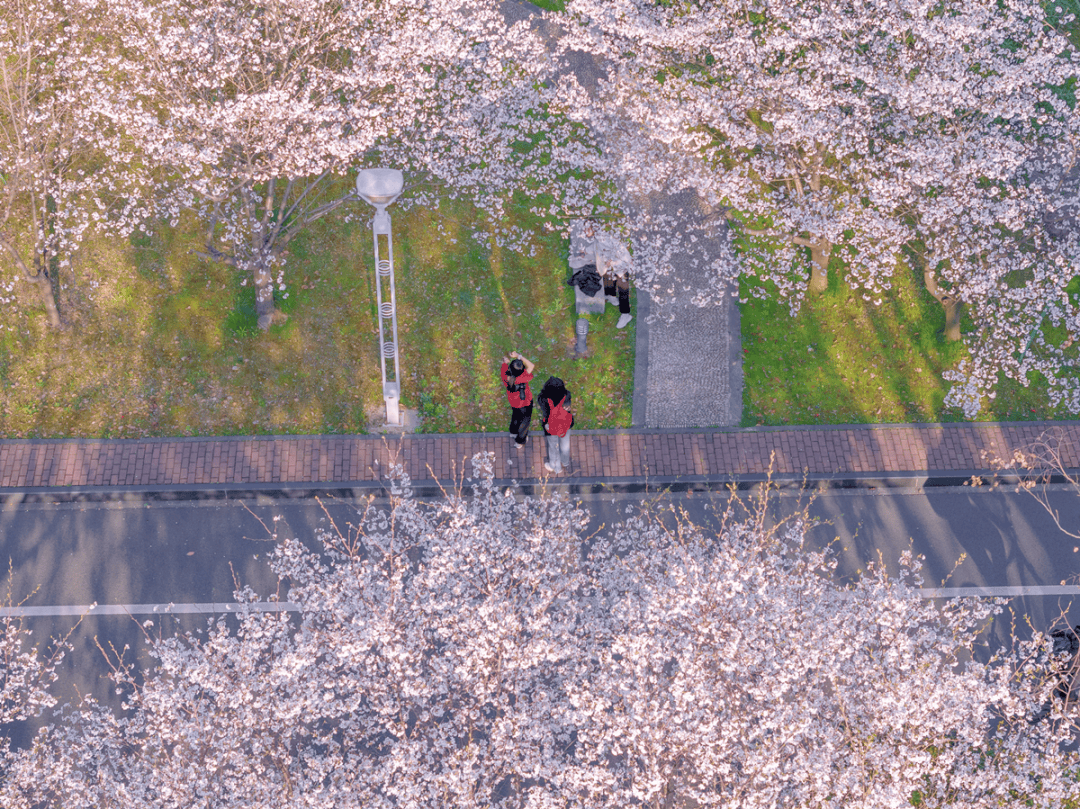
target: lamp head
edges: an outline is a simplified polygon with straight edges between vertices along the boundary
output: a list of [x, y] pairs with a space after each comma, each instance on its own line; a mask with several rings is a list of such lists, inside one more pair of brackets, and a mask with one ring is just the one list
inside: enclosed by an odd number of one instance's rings
[[403, 175], [401, 171], [395, 169], [378, 168], [361, 170], [357, 175], [356, 186], [358, 195], [370, 204], [380, 209], [392, 203], [401, 194], [403, 187]]

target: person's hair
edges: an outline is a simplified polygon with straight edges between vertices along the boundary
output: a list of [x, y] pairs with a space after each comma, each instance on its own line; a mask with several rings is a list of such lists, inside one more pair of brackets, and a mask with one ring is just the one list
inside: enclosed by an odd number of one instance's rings
[[541, 400], [550, 398], [555, 405], [564, 398], [567, 392], [564, 381], [557, 377], [551, 376], [544, 384], [540, 396]]
[[525, 367], [523, 361], [520, 359], [515, 358], [508, 364], [508, 376], [515, 377], [519, 376], [524, 373]]

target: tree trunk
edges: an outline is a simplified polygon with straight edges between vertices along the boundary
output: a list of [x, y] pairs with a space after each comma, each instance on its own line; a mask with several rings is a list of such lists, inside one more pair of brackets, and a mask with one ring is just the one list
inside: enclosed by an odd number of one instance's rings
[[36, 276], [26, 278], [37, 287], [40, 299], [46, 311], [50, 327], [57, 330], [62, 330], [64, 326], [57, 307], [51, 280], [45, 272], [40, 271]]
[[290, 241], [302, 231], [303, 227], [329, 213], [354, 198], [350, 193], [320, 204], [317, 198], [330, 172], [325, 172], [316, 179], [300, 185], [288, 180], [280, 194], [278, 181], [271, 180], [261, 201], [256, 198], [255, 189], [250, 185], [240, 188], [242, 219], [250, 225], [250, 232], [247, 247], [238, 241], [230, 245], [228, 253], [215, 246], [215, 234], [220, 212], [216, 210], [208, 221], [203, 249], [191, 253], [209, 261], [222, 261], [242, 272], [251, 271], [254, 284], [257, 322], [260, 329], [266, 332], [273, 324], [285, 322], [289, 317], [274, 306], [273, 272]]
[[64, 326], [56, 302], [51, 280], [42, 265], [40, 255], [35, 256], [35, 272], [31, 271], [14, 245], [5, 238], [0, 237], [0, 243], [12, 257], [22, 273], [24, 279], [30, 283], [37, 289], [40, 300], [46, 311], [50, 328], [62, 330]]
[[953, 296], [946, 295], [941, 301], [946, 317], [945, 336], [948, 341], [961, 341], [960, 321], [962, 310], [962, 303]]
[[[270, 179], [262, 203], [262, 216], [256, 214], [257, 204], [254, 186], [245, 186], [243, 192], [245, 208], [249, 211], [249, 218], [255, 224], [250, 235], [252, 253], [254, 257], [253, 266], [256, 300], [257, 325], [265, 333], [273, 324], [286, 321], [287, 316], [275, 308], [273, 294], [274, 290], [273, 279], [274, 258], [277, 254], [274, 243], [278, 234], [280, 222], [275, 220], [277, 180]], [[289, 181], [284, 194], [286, 199], [293, 184]], [[279, 214], [284, 216], [284, 210]]]
[[[811, 292], [820, 293], [826, 291], [828, 283], [828, 263], [831, 255], [832, 243], [825, 237], [806, 237], [794, 235], [789, 237], [793, 244], [810, 248], [811, 256], [811, 274], [808, 287]], [[770, 232], [761, 229], [743, 228], [743, 233], [751, 235], [766, 236], [774, 236]]]
[[809, 242], [811, 254], [811, 275], [808, 288], [811, 292], [822, 293], [827, 290], [828, 282], [828, 264], [832, 245], [827, 239], [817, 238]]
[[253, 268], [256, 304], [257, 325], [262, 331], [266, 331], [274, 324], [283, 322], [288, 319], [286, 314], [276, 309], [274, 304], [272, 276], [271, 269], [265, 266], [264, 262], [258, 261]]
[[[807, 290], [817, 294], [825, 293], [828, 286], [828, 264], [832, 246], [829, 240], [810, 233], [808, 239], [801, 242], [810, 247], [811, 259], [811, 275]], [[813, 196], [819, 194], [822, 189], [821, 171], [823, 156], [823, 146], [815, 143], [814, 152], [796, 161], [797, 168], [809, 172], [809, 185]], [[799, 173], [796, 169], [795, 176], [799, 194], [803, 196], [803, 186], [799, 180]]]
[[937, 283], [933, 270], [927, 267], [924, 271], [924, 281], [927, 289], [930, 293], [942, 306], [945, 312], [946, 323], [945, 328], [945, 338], [950, 341], [961, 341], [960, 321], [962, 313], [962, 302], [954, 295], [940, 287]]

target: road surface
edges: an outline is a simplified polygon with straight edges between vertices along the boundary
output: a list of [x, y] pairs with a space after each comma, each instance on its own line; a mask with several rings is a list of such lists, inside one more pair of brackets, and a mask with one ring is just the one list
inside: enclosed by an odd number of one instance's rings
[[[140, 621], [154, 619], [153, 633], [205, 626], [212, 613], [197, 611], [231, 601], [235, 583], [249, 585], [265, 598], [278, 587], [265, 561], [272, 530], [310, 540], [316, 529], [333, 521], [343, 530], [357, 518], [353, 501], [277, 500], [255, 496], [245, 500], [158, 500], [139, 497], [98, 503], [6, 503], [0, 514], [0, 548], [11, 563], [11, 590], [17, 599], [32, 593], [25, 603], [40, 614], [27, 619], [37, 639], [69, 632], [86, 604], [110, 605], [118, 614], [84, 616], [71, 638], [76, 647], [63, 666], [56, 692], [64, 702], [88, 692], [109, 703], [113, 698], [101, 647], [123, 650], [130, 660], [142, 646]], [[893, 571], [900, 554], [908, 548], [925, 557], [925, 587], [976, 588], [1013, 595], [1011, 609], [1034, 626], [1042, 629], [1064, 614], [1075, 624], [1080, 616], [1054, 588], [1080, 583], [1080, 541], [1065, 534], [1030, 494], [964, 487], [926, 491], [838, 490], [816, 495], [809, 512], [824, 522], [809, 534], [816, 544], [832, 544], [838, 557], [840, 578], [853, 577], [879, 556]], [[595, 495], [584, 500], [596, 527], [617, 523], [642, 495]], [[708, 524], [728, 501], [725, 493], [666, 495], [668, 505], [683, 508], [693, 519]], [[1080, 526], [1080, 496], [1059, 488], [1049, 494], [1065, 525]], [[126, 615], [140, 606], [171, 604], [197, 610], [177, 616]], [[771, 509], [790, 513], [802, 502], [793, 494], [773, 499]], [[998, 643], [1008, 635], [1009, 621], [996, 621], [994, 633]]]

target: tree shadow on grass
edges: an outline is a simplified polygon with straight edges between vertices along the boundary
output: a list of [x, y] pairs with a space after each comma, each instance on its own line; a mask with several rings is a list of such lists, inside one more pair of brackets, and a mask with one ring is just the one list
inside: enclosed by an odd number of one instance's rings
[[746, 425], [821, 424], [940, 421], [951, 416], [941, 407], [947, 386], [940, 374], [953, 364], [959, 349], [945, 344], [940, 334], [945, 319], [908, 269], [898, 266], [893, 292], [878, 307], [865, 301], [843, 281], [843, 264], [835, 257], [830, 266], [830, 289], [819, 295], [809, 295], [793, 318], [786, 305], [773, 299], [752, 299], [743, 308]]

